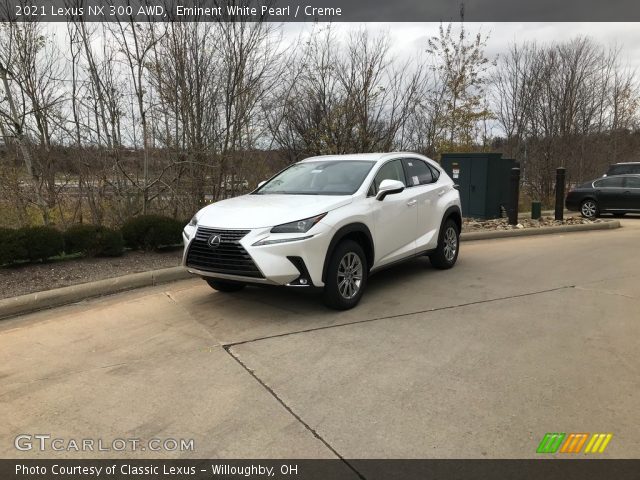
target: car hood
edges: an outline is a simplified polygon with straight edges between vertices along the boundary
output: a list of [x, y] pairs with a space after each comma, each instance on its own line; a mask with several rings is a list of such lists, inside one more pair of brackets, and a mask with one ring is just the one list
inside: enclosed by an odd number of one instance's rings
[[324, 213], [348, 204], [352, 202], [352, 196], [298, 195], [288, 195], [267, 194], [263, 195], [245, 195], [217, 202], [206, 207], [198, 213], [198, 224], [203, 226], [226, 229], [248, 229], [270, 227], [307, 218]]

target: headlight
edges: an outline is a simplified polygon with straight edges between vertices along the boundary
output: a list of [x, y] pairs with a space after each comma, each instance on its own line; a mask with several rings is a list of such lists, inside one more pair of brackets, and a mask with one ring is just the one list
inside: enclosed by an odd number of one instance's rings
[[310, 230], [313, 226], [326, 216], [327, 212], [313, 217], [312, 217], [276, 226], [271, 229], [270, 233], [305, 233]]
[[194, 215], [188, 224], [188, 226], [192, 226], [193, 227], [197, 226], [198, 220], [196, 215]]

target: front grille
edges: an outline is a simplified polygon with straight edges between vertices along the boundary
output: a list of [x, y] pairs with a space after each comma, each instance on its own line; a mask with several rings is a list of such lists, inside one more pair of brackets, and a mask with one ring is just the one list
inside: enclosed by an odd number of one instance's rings
[[[198, 227], [195, 237], [188, 250], [186, 264], [189, 267], [208, 272], [256, 278], [264, 278], [251, 257], [239, 242], [250, 230], [226, 230]], [[209, 246], [208, 241], [215, 234], [220, 235], [220, 243], [215, 249]]]

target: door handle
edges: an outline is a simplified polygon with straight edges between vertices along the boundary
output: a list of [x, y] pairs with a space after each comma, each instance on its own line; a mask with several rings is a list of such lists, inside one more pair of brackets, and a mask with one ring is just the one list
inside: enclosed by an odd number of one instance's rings
[[441, 196], [445, 194], [447, 192], [444, 189], [438, 192], [438, 196]]
[[413, 199], [415, 200], [412, 200], [408, 202], [407, 201], [407, 206], [411, 207], [412, 206], [416, 205], [417, 201], [417, 200]]

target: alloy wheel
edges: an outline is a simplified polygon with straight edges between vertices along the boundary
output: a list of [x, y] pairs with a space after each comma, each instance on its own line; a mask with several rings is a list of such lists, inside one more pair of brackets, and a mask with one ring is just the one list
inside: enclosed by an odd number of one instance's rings
[[458, 245], [457, 233], [453, 226], [449, 226], [445, 232], [443, 241], [444, 239], [443, 251], [445, 259], [450, 263], [455, 257]]
[[347, 252], [342, 258], [339, 264], [337, 275], [339, 293], [343, 298], [348, 300], [354, 298], [360, 290], [362, 284], [363, 274], [363, 266], [360, 258], [355, 252]]
[[587, 218], [592, 218], [596, 216], [597, 207], [595, 202], [591, 200], [587, 200], [582, 204], [581, 211], [582, 215]]

